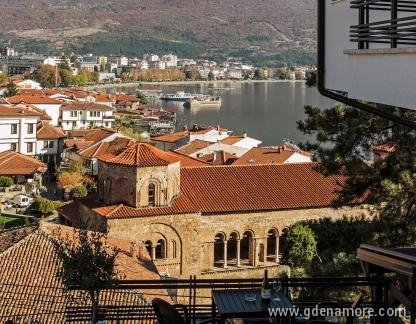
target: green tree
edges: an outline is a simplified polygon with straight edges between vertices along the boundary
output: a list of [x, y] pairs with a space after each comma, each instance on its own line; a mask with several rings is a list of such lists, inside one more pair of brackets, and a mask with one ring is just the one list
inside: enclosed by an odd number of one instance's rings
[[33, 79], [41, 84], [42, 87], [46, 88], [50, 88], [61, 85], [61, 78], [59, 74], [58, 67], [50, 65], [45, 65], [41, 64], [43, 65], [39, 65], [33, 73], [32, 76]]
[[312, 87], [316, 86], [317, 79], [317, 75], [316, 71], [310, 71], [306, 73], [306, 84], [308, 87]]
[[311, 263], [314, 258], [317, 257], [317, 244], [314, 232], [307, 226], [300, 223], [296, 223], [288, 229], [285, 235], [283, 247], [283, 258], [286, 263], [290, 266], [296, 268], [307, 268]]
[[9, 187], [13, 185], [13, 179], [11, 177], [5, 176], [0, 176], [0, 187]]
[[[374, 243], [386, 246], [411, 246], [416, 244], [416, 169], [416, 156], [413, 151], [416, 146], [416, 131], [357, 109], [339, 105], [326, 110], [322, 110], [316, 107], [306, 106], [305, 111], [307, 116], [305, 120], [298, 122], [298, 128], [310, 138], [314, 138], [314, 142], [307, 142], [302, 145], [304, 149], [312, 151], [316, 159], [321, 162], [321, 171], [326, 174], [343, 174], [346, 180], [338, 198], [334, 203], [335, 206], [358, 203], [368, 203], [378, 208], [380, 221]], [[405, 119], [416, 121], [416, 113], [413, 111], [388, 107], [378, 107]], [[375, 145], [386, 145], [391, 148], [389, 153], [382, 157], [374, 158]]]
[[15, 84], [11, 81], [7, 84], [4, 94], [4, 97], [11, 97], [16, 95], [19, 94], [19, 90]]
[[261, 68], [259, 68], [255, 70], [254, 75], [254, 79], [258, 80], [262, 80], [266, 79], [265, 74], [265, 70]]
[[61, 203], [59, 202], [52, 201], [42, 197], [36, 197], [30, 207], [30, 209], [43, 215], [45, 215], [52, 214], [57, 208], [61, 207]]
[[208, 76], [207, 76], [209, 81], [211, 81], [215, 80], [215, 77], [213, 72], [211, 70], [208, 74]]
[[98, 310], [100, 290], [107, 288], [112, 286], [118, 278], [116, 267], [116, 259], [118, 252], [115, 248], [108, 244], [106, 233], [88, 231], [84, 229], [74, 229], [74, 235], [69, 238], [63, 238], [61, 232], [51, 238], [55, 251], [62, 262], [62, 267], [57, 274], [62, 280], [66, 291], [76, 286], [87, 292], [90, 298], [92, 305], [92, 323], [96, 323], [98, 319]]
[[79, 196], [80, 197], [86, 197], [88, 195], [88, 191], [86, 187], [84, 186], [86, 185], [80, 185], [82, 186], [78, 186], [75, 190], [75, 194], [76, 192]]
[[145, 95], [144, 94], [139, 92], [137, 95], [138, 100], [139, 98], [140, 104], [145, 105], [149, 104], [149, 98]]

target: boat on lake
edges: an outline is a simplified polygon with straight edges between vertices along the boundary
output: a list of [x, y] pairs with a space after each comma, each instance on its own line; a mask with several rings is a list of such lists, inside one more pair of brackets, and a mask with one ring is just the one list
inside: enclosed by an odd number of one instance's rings
[[190, 100], [199, 96], [194, 94], [186, 93], [183, 91], [179, 91], [174, 94], [162, 94], [160, 98], [161, 100], [170, 101], [184, 101]]
[[184, 106], [184, 107], [188, 108], [205, 106], [207, 107], [212, 106], [216, 107], [221, 106], [222, 101], [220, 96], [202, 96], [190, 99], [185, 101]]

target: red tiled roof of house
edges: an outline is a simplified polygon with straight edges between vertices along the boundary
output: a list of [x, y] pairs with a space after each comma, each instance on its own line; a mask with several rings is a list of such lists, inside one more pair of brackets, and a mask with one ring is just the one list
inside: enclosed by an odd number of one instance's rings
[[296, 152], [288, 149], [284, 147], [254, 147], [248, 151], [234, 162], [233, 165], [271, 164], [282, 164], [289, 159], [292, 155], [297, 153], [305, 156], [310, 157], [310, 154], [306, 152]]
[[91, 111], [89, 110], [104, 111], [111, 111], [114, 109], [113, 108], [106, 105], [99, 104], [91, 102], [73, 102], [71, 103], [65, 104], [60, 108], [64, 111], [75, 110], [86, 110]]
[[0, 117], [23, 117], [27, 116], [34, 117], [41, 117], [44, 115], [43, 114], [37, 111], [29, 109], [22, 107], [18, 107], [0, 106]]
[[61, 90], [53, 89], [20, 89], [20, 90], [19, 94], [24, 95], [28, 95], [47, 96], [52, 96], [57, 94], [61, 94], [62, 92]]
[[7, 102], [8, 101], [12, 104], [26, 103], [29, 104], [49, 104], [58, 105], [62, 104], [62, 102], [58, 100], [52, 98], [46, 97], [48, 96], [33, 94], [35, 95], [25, 94], [21, 94], [7, 98]]
[[95, 143], [96, 143], [116, 133], [117, 133], [117, 131], [113, 129], [107, 128], [100, 128], [96, 129], [88, 130], [88, 131], [84, 133], [83, 137], [85, 141], [91, 141]]
[[47, 171], [47, 166], [43, 163], [36, 159], [32, 157], [27, 156], [17, 152], [11, 151], [5, 151], [0, 153], [0, 175], [31, 175], [35, 173], [43, 173]]
[[205, 134], [213, 130], [217, 130], [223, 132], [223, 131], [226, 132], [229, 130], [218, 127], [207, 126], [201, 125], [193, 125], [193, 127], [188, 131], [192, 134]]
[[115, 156], [120, 153], [129, 146], [137, 142], [132, 139], [123, 137], [119, 137], [109, 142], [100, 142], [80, 151], [79, 155], [85, 158], [92, 158], [107, 154], [111, 154]]
[[[40, 229], [30, 234], [4, 252], [0, 254], [0, 312], [0, 318], [4, 321], [18, 318], [21, 322], [37, 321], [41, 323], [65, 323], [67, 308], [71, 306], [90, 307], [90, 302], [83, 292], [77, 290], [65, 292], [62, 281], [57, 274], [62, 264], [55, 251], [50, 238], [58, 236], [65, 240], [72, 240], [74, 233], [72, 228], [49, 224], [43, 224]], [[137, 240], [133, 256], [131, 250], [132, 245], [128, 242], [108, 236], [107, 242], [110, 246], [119, 249], [119, 253], [116, 258], [116, 270], [123, 279], [130, 280], [161, 280], [156, 269], [150, 259], [142, 242]], [[105, 305], [133, 306], [147, 304], [146, 295], [138, 290], [103, 290], [100, 295], [100, 304]], [[164, 297], [168, 299], [166, 291], [158, 291]]]
[[152, 138], [153, 141], [161, 142], [174, 143], [183, 139], [189, 136], [189, 132], [187, 131], [181, 131], [183, 132], [179, 132], [168, 134], [167, 134]]
[[186, 155], [190, 155], [213, 144], [212, 142], [211, 142], [200, 140], [197, 139], [186, 145], [176, 150], [178, 153]]
[[119, 93], [114, 95], [114, 99], [117, 103], [120, 102], [137, 102], [140, 100], [136, 97], [131, 95], [121, 94], [123, 93]]
[[224, 144], [233, 145], [237, 143], [243, 139], [245, 138], [242, 136], [230, 136], [220, 141], [220, 143]]
[[317, 163], [303, 163], [299, 164], [261, 165], [202, 167], [181, 168], [181, 194], [174, 201], [171, 207], [149, 208], [136, 209], [123, 204], [107, 206], [99, 203], [92, 197], [82, 202], [84, 203], [99, 215], [111, 219], [140, 217], [175, 214], [204, 213], [202, 214], [293, 209], [298, 208], [306, 209], [310, 208], [329, 207], [336, 198], [344, 180], [343, 176], [336, 176], [326, 177], [315, 169]]
[[53, 126], [47, 123], [43, 122], [39, 124], [38, 129], [36, 135], [37, 139], [42, 139], [40, 140], [47, 139], [58, 139], [66, 137], [62, 129], [58, 127]]
[[169, 160], [168, 155], [164, 152], [157, 149], [151, 145], [146, 143], [136, 143], [130, 146], [119, 155], [115, 156], [113, 154], [105, 155], [98, 157], [101, 161], [112, 164], [126, 165], [131, 166], [142, 167], [161, 166], [165, 166], [171, 164]]
[[109, 94], [104, 93], [100, 93], [96, 95], [95, 94], [95, 98], [96, 102], [112, 102], [114, 101], [113, 97]]
[[209, 164], [199, 160], [195, 158], [189, 157], [187, 156], [174, 151], [169, 151], [164, 153], [164, 158], [172, 163], [174, 163], [180, 161], [181, 163], [181, 167], [190, 167], [205, 166], [209, 165]]

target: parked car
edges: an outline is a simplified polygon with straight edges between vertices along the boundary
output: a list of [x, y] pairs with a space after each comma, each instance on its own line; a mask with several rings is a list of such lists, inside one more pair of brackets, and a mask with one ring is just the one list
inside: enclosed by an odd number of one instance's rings
[[13, 198], [13, 202], [15, 206], [20, 208], [24, 207], [28, 207], [33, 201], [33, 198], [30, 197], [23, 194], [18, 194], [20, 195], [17, 195]]

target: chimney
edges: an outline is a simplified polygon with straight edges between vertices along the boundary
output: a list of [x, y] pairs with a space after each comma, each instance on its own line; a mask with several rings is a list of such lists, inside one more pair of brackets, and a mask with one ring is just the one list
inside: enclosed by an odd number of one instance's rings
[[217, 155], [217, 151], [214, 150], [213, 155], [213, 163], [216, 159]]
[[182, 129], [184, 130], [182, 131], [187, 131], [187, 125], [184, 125]]
[[279, 153], [280, 155], [281, 151], [281, 146], [278, 146], [277, 153]]
[[217, 125], [217, 131], [220, 132], [220, 125]]
[[247, 133], [248, 132], [244, 131], [243, 136], [245, 139], [247, 137]]

